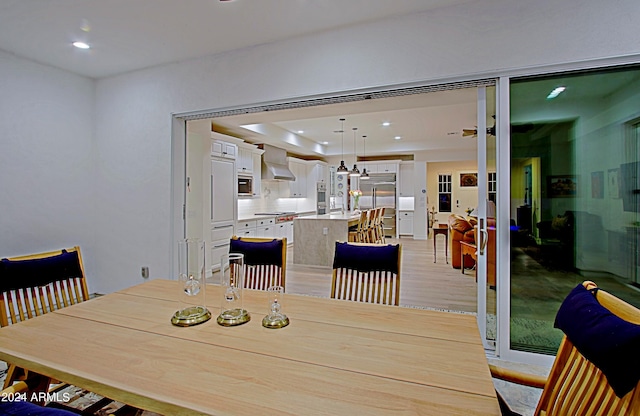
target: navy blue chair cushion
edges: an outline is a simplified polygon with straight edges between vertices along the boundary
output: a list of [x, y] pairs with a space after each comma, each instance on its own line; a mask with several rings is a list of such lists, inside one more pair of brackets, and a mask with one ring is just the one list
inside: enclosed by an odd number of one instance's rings
[[82, 272], [77, 251], [68, 252], [65, 249], [61, 254], [41, 259], [19, 260], [14, 260], [4, 259], [0, 260], [0, 291], [12, 290], [33, 287], [44, 286], [52, 282], [71, 278], [82, 277]]
[[335, 253], [333, 267], [335, 269], [343, 268], [356, 270], [361, 272], [380, 271], [388, 271], [398, 274], [399, 245], [379, 245], [361, 246], [346, 243], [336, 242]]
[[273, 265], [282, 266], [282, 252], [283, 240], [274, 239], [274, 240], [266, 242], [260, 242], [244, 241], [241, 238], [237, 239], [231, 239], [229, 253], [240, 253], [244, 254], [244, 263], [247, 265]]
[[11, 402], [0, 402], [0, 416], [77, 416], [77, 414], [70, 411], [54, 408], [44, 407], [25, 401], [13, 401]]
[[640, 378], [640, 326], [626, 321], [615, 315], [599, 303], [593, 294], [580, 283], [569, 294], [563, 302], [557, 314], [554, 326], [562, 330], [582, 355], [590, 361], [602, 371], [617, 396], [622, 397], [636, 386]]

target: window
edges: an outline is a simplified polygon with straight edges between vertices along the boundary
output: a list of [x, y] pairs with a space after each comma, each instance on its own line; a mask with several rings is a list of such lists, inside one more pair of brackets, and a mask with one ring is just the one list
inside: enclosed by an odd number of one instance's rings
[[452, 174], [439, 174], [438, 179], [438, 205], [439, 212], [451, 212], [451, 193], [452, 185], [451, 180]]
[[488, 197], [489, 201], [491, 201], [495, 203], [497, 202], [496, 195], [497, 197], [497, 179], [496, 172], [488, 172], [488, 185], [487, 189], [488, 193]]

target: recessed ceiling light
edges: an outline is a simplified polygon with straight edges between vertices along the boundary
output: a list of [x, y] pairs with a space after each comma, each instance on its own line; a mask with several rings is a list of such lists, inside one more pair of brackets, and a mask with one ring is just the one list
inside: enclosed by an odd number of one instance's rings
[[559, 94], [560, 94], [566, 90], [566, 87], [564, 86], [559, 86], [550, 92], [548, 96], [545, 98], [550, 99], [556, 98]]
[[84, 42], [78, 41], [72, 43], [73, 46], [80, 49], [90, 49], [90, 45]]
[[400, 136], [395, 136], [394, 139], [397, 140], [401, 140], [402, 137]]
[[390, 122], [383, 122], [382, 125], [386, 127], [389, 126], [390, 126]]
[[305, 132], [302, 130], [298, 130], [297, 132], [298, 134], [302, 134]]
[[327, 141], [323, 141], [322, 143], [323, 145], [327, 145], [330, 143]]

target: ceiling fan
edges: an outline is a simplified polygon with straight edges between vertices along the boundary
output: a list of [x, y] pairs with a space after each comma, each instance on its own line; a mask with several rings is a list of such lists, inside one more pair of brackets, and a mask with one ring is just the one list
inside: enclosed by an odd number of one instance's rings
[[[534, 128], [534, 123], [523, 123], [525, 124], [511, 125], [511, 133], [524, 133], [529, 131]], [[473, 137], [477, 137], [477, 127], [474, 129], [463, 129], [462, 137], [466, 137], [470, 136]], [[496, 125], [495, 121], [496, 117], [494, 114], [492, 117], [494, 120], [494, 125], [490, 127], [487, 127], [486, 135], [496, 136]]]

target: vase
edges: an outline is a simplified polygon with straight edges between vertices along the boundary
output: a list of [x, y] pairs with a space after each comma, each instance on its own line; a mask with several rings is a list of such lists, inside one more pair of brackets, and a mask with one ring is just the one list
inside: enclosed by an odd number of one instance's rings
[[352, 209], [353, 212], [355, 212], [359, 210], [359, 197], [354, 197], [354, 201]]

